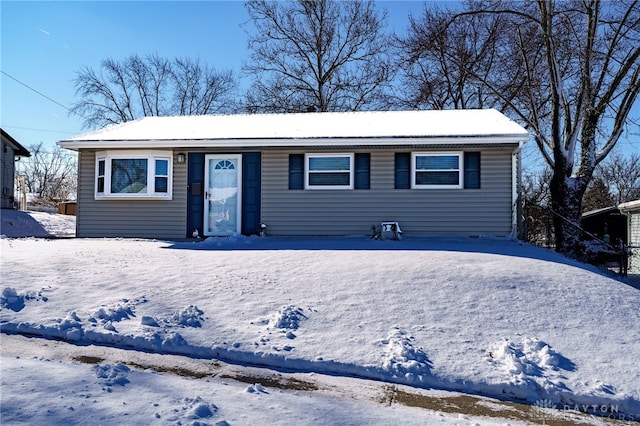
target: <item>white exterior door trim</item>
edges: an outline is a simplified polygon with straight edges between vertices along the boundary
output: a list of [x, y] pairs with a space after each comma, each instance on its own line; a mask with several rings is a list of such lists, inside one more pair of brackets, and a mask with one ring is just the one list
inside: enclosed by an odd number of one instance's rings
[[[206, 154], [205, 159], [205, 179], [203, 236], [226, 236], [241, 234], [242, 181], [242, 154]], [[213, 177], [212, 173], [227, 173], [232, 181], [231, 170], [235, 171], [235, 187], [221, 187], [217, 185], [219, 180]]]

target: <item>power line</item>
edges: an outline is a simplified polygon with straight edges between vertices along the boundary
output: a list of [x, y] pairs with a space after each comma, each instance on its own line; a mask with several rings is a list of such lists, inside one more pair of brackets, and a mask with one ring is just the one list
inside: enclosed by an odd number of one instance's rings
[[57, 101], [37, 90], [23, 82], [5, 72], [6, 71], [0, 70], [0, 74], [1, 73], [20, 84], [32, 91], [52, 102], [72, 113], [71, 109]]
[[4, 124], [1, 126], [4, 128], [11, 128], [25, 130], [44, 132], [53, 133], [71, 134], [75, 134], [78, 132], [72, 132], [57, 130], [42, 129], [26, 127], [8, 125]]

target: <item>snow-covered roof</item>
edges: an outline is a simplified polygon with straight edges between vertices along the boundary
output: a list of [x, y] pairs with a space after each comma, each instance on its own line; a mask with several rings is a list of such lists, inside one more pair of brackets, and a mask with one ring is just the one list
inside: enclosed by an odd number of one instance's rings
[[623, 211], [625, 211], [640, 210], [640, 199], [636, 200], [635, 200], [619, 204], [618, 208]]
[[604, 213], [613, 212], [614, 212], [618, 211], [618, 215], [619, 214], [618, 207], [614, 206], [608, 206], [610, 207], [601, 208], [588, 211], [582, 214], [582, 217], [585, 218]]
[[328, 140], [336, 139], [335, 145], [356, 144], [345, 139], [374, 139], [373, 145], [397, 145], [413, 138], [436, 140], [440, 143], [461, 143], [462, 138], [485, 142], [522, 142], [528, 139], [528, 131], [495, 109], [480, 110], [379, 111], [276, 114], [177, 116], [149, 117], [116, 125], [58, 142], [61, 147], [72, 149], [110, 147], [140, 147], [136, 142], [145, 142], [145, 146], [171, 146], [176, 147], [199, 146], [252, 146], [332, 145]]

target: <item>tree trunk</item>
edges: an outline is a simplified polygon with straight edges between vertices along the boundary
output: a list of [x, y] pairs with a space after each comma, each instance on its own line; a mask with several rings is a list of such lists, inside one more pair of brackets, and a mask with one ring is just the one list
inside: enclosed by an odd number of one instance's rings
[[581, 259], [581, 234], [580, 227], [582, 197], [585, 191], [585, 186], [582, 181], [574, 177], [569, 177], [557, 171], [556, 170], [550, 184], [551, 202], [551, 206], [554, 212], [553, 217], [553, 223], [555, 235], [556, 251], [557, 251], [569, 257], [577, 259]]

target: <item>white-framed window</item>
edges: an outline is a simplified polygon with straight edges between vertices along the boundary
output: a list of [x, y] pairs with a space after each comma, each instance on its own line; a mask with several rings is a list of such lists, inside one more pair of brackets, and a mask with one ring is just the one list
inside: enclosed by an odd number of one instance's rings
[[462, 152], [414, 152], [412, 155], [412, 164], [411, 187], [415, 189], [459, 189], [463, 188], [463, 159], [464, 157]]
[[305, 169], [306, 173], [305, 180], [305, 189], [354, 189], [354, 153], [328, 154], [310, 153], [312, 154], [305, 154]]
[[104, 151], [96, 153], [96, 164], [95, 199], [161, 199], [170, 200], [172, 196], [172, 151], [163, 151]]

